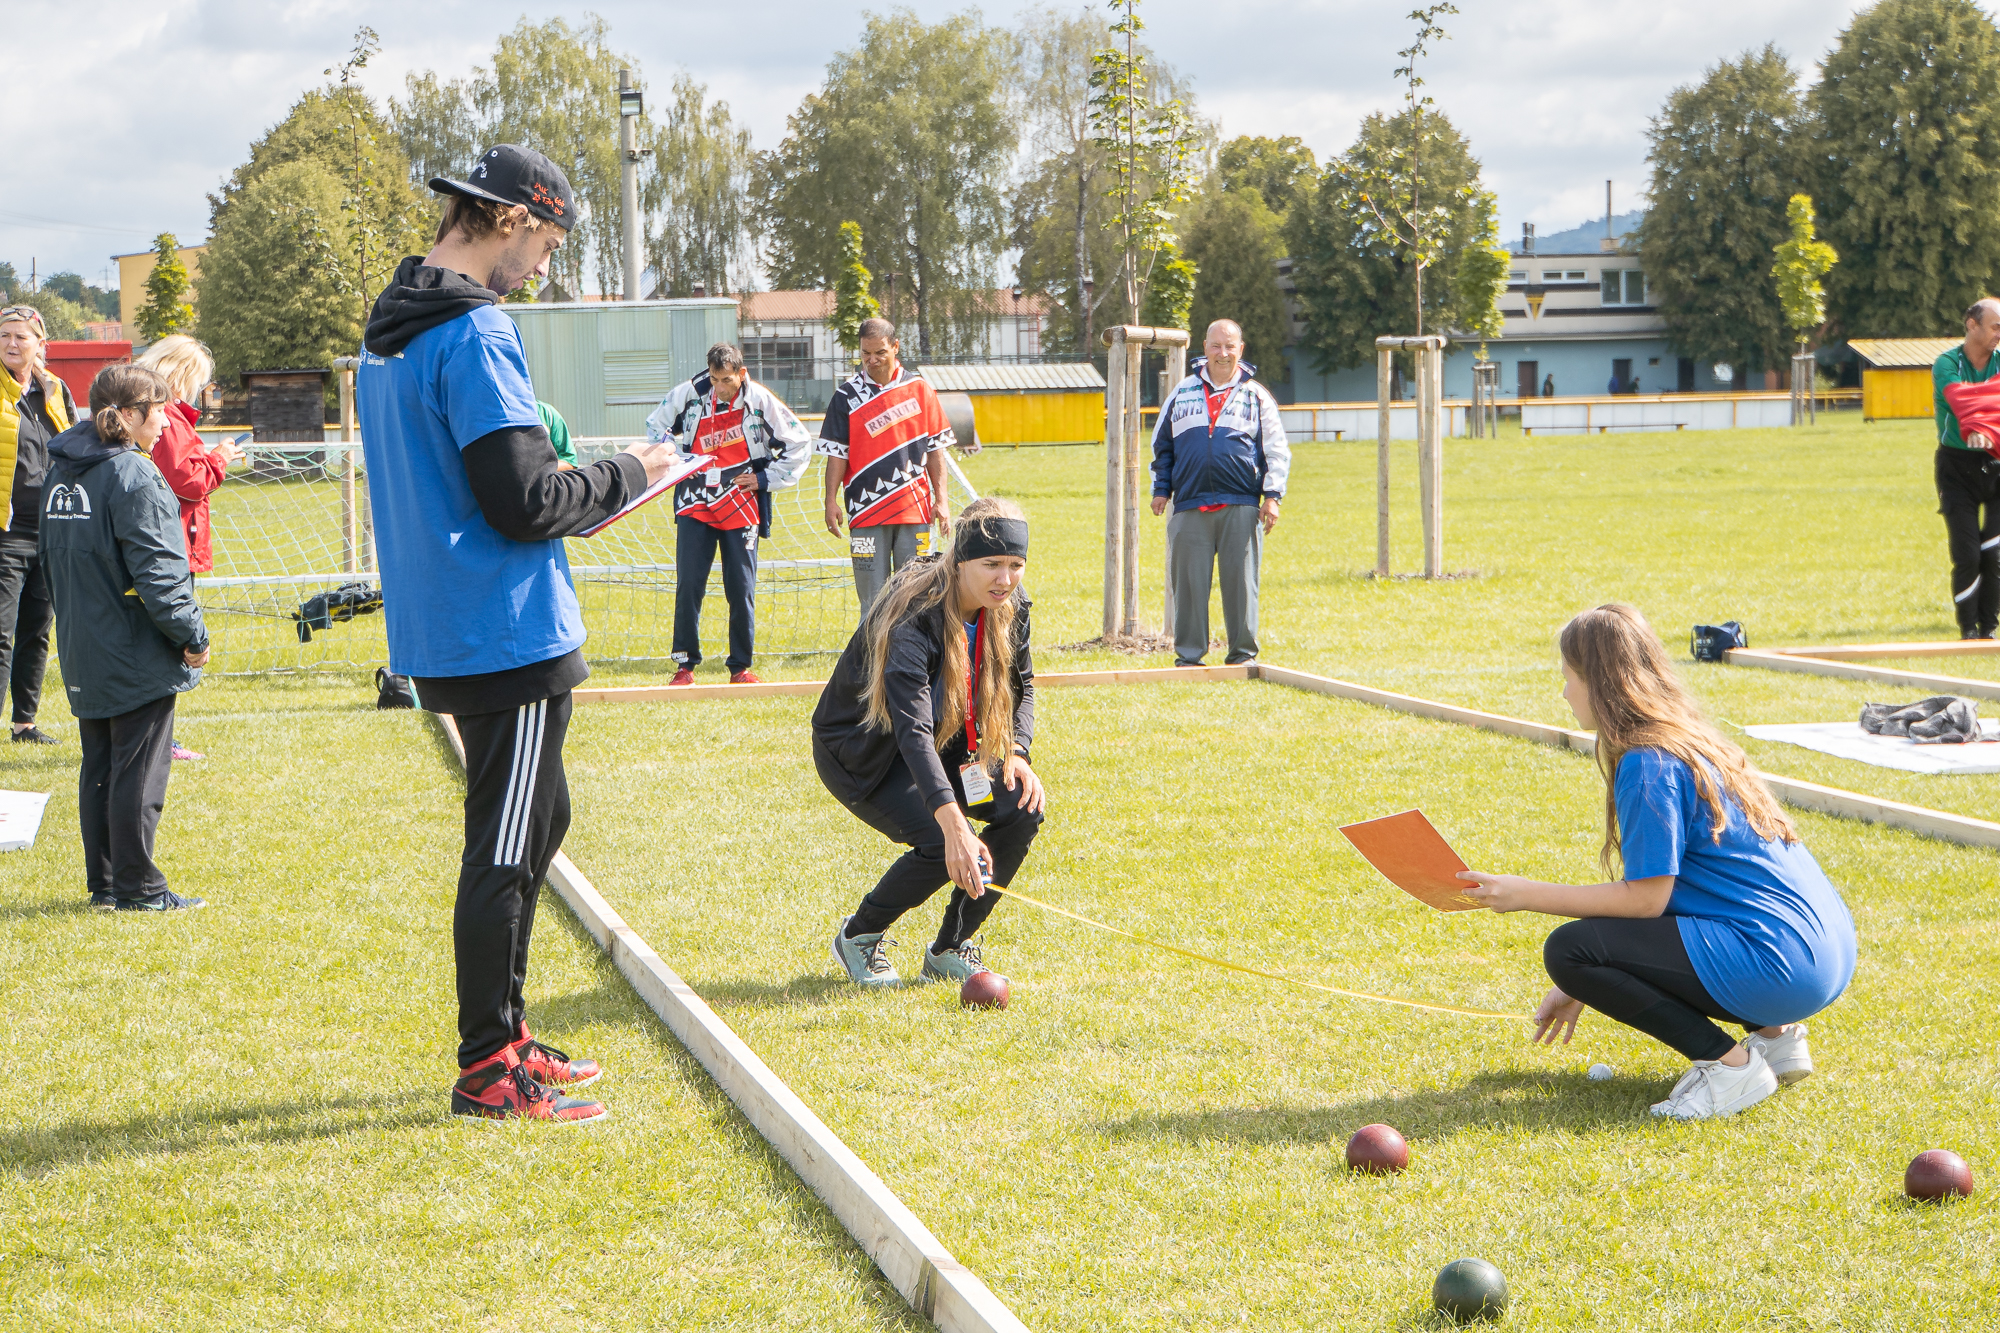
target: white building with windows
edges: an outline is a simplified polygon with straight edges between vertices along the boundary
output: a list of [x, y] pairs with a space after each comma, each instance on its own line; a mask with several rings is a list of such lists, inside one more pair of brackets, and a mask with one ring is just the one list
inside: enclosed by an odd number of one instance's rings
[[[1730, 367], [1701, 364], [1675, 355], [1668, 343], [1664, 320], [1651, 303], [1645, 275], [1637, 254], [1618, 249], [1579, 253], [1515, 254], [1500, 308], [1506, 325], [1501, 337], [1487, 341], [1488, 356], [1501, 364], [1500, 391], [1503, 397], [1586, 396], [1635, 393], [1718, 392], [1766, 387], [1762, 376], [1754, 386], [1739, 383]], [[1310, 351], [1296, 343], [1284, 349], [1293, 374], [1290, 384], [1272, 387], [1284, 401], [1371, 401], [1377, 396], [1373, 364], [1322, 375], [1314, 371]], [[1455, 345], [1445, 364], [1445, 392], [1450, 397], [1469, 396], [1477, 343]], [[1279, 261], [1279, 283], [1286, 296], [1294, 338], [1306, 330], [1296, 300], [1290, 259]]]

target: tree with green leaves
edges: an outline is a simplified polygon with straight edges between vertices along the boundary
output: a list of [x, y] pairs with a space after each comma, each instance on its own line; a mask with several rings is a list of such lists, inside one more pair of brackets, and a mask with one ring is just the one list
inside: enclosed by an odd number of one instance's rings
[[1268, 384], [1281, 382], [1290, 376], [1282, 348], [1289, 342], [1284, 297], [1278, 286], [1277, 262], [1285, 253], [1282, 222], [1257, 186], [1219, 188], [1220, 167], [1209, 191], [1189, 209], [1182, 228], [1185, 244], [1198, 269], [1187, 328], [1196, 347], [1208, 326], [1217, 319], [1230, 319], [1242, 327], [1247, 357], [1258, 365], [1260, 377]]
[[1675, 88], [1650, 123], [1651, 206], [1641, 224], [1637, 241], [1649, 294], [1664, 320], [1670, 343], [1680, 355], [1759, 371], [1777, 367], [1784, 360], [1784, 315], [1766, 278], [1772, 248], [1784, 239], [1783, 202], [1799, 185], [1805, 168], [1803, 145], [1805, 111], [1796, 69], [1773, 44], [1710, 67], [1699, 83]]
[[735, 120], [726, 101], [707, 102], [706, 88], [682, 72], [674, 77], [663, 120], [654, 126], [653, 152], [642, 175], [641, 203], [645, 213], [646, 249], [663, 296], [688, 296], [699, 282], [710, 295], [748, 290], [753, 262], [748, 184], [756, 166], [750, 131]]
[[[618, 74], [621, 68], [637, 69], [636, 61], [611, 49], [607, 23], [597, 15], [586, 15], [579, 25], [557, 17], [537, 26], [524, 18], [500, 39], [490, 67], [476, 70], [471, 82], [471, 99], [480, 116], [486, 142], [519, 144], [543, 153], [564, 170], [581, 205], [566, 244], [552, 256], [549, 277], [572, 291], [580, 291], [586, 267], [592, 271], [602, 292], [618, 292], [623, 282], [623, 207]], [[630, 300], [646, 293], [627, 293]]]
[[1152, 327], [1190, 329], [1190, 316], [1198, 280], [1198, 264], [1183, 253], [1179, 243], [1169, 237], [1160, 247], [1153, 265], [1145, 302], [1141, 309], [1139, 322]]
[[1217, 154], [1216, 174], [1225, 190], [1255, 189], [1281, 225], [1286, 214], [1302, 195], [1310, 192], [1319, 174], [1319, 166], [1311, 150], [1296, 136], [1269, 137], [1240, 136], [1222, 144]]
[[1826, 305], [1821, 279], [1835, 266], [1839, 257], [1833, 247], [1815, 237], [1813, 202], [1809, 195], [1795, 194], [1787, 204], [1789, 239], [1773, 248], [1778, 260], [1770, 273], [1775, 280], [1779, 301], [1802, 356], [1812, 333], [1825, 323]]
[[1155, 266], [1172, 241], [1176, 213], [1188, 202], [1199, 177], [1201, 138], [1194, 120], [1179, 98], [1157, 95], [1146, 54], [1137, 38], [1145, 26], [1138, 12], [1139, 0], [1109, 0], [1108, 6], [1118, 17], [1108, 30], [1114, 43], [1093, 54], [1090, 108], [1094, 144], [1105, 152], [1109, 182], [1104, 192], [1113, 204], [1114, 217], [1108, 224], [1120, 241], [1117, 283], [1122, 288], [1127, 319], [1138, 321]]
[[[1363, 121], [1356, 140], [1289, 213], [1286, 230], [1298, 302], [1307, 326], [1298, 343], [1321, 373], [1375, 362], [1375, 337], [1408, 326], [1411, 308], [1421, 300], [1425, 326], [1441, 330], [1467, 327], [1458, 283], [1461, 252], [1479, 236], [1480, 171], [1467, 143], [1441, 111], [1407, 108], [1392, 119], [1374, 113]], [[1398, 162], [1407, 162], [1414, 121], [1421, 114], [1425, 147], [1422, 193], [1435, 213], [1426, 224], [1427, 281], [1418, 284], [1417, 255], [1404, 230], [1356, 199], [1357, 180], [1389, 178]]]
[[287, 161], [257, 175], [237, 193], [211, 241], [205, 260], [201, 293], [201, 333], [215, 354], [219, 376], [228, 380], [244, 370], [327, 367], [336, 357], [356, 354], [363, 326], [352, 260], [355, 246], [342, 205], [347, 191], [339, 173], [322, 160], [308, 157]]
[[249, 157], [210, 199], [212, 237], [204, 259], [198, 303], [200, 333], [216, 354], [219, 372], [225, 379], [247, 369], [327, 365], [333, 357], [355, 354], [370, 303], [403, 257], [428, 251], [436, 208], [427, 194], [413, 188], [399, 142], [376, 106], [351, 78], [369, 49], [371, 34], [363, 28], [347, 61], [335, 68], [350, 79], [306, 92], [281, 122], [250, 146]]
[[1833, 323], [1843, 336], [1933, 336], [1957, 331], [1964, 308], [1991, 290], [2000, 255], [2000, 28], [1971, 0], [1881, 0], [1856, 16], [1822, 64], [1822, 78], [1808, 98], [1815, 117], [1811, 156], [1821, 167], [1816, 195], [1825, 214], [1827, 237], [1843, 256], [1827, 290]]
[[1408, 15], [1419, 27], [1411, 45], [1397, 54], [1404, 62], [1392, 75], [1405, 83], [1405, 110], [1399, 118], [1407, 139], [1378, 145], [1365, 156], [1338, 159], [1331, 170], [1343, 185], [1341, 197], [1346, 206], [1363, 209], [1372, 217], [1378, 238], [1409, 254], [1417, 335], [1422, 336], [1425, 318], [1424, 271], [1443, 256], [1443, 244], [1462, 220], [1466, 202], [1462, 187], [1454, 192], [1433, 174], [1435, 136], [1433, 98], [1418, 93], [1425, 83], [1417, 70], [1432, 41], [1449, 37], [1437, 20], [1459, 12], [1449, 0], [1437, 1]]
[[155, 240], [155, 263], [146, 281], [147, 299], [136, 313], [140, 341], [151, 343], [175, 333], [188, 331], [195, 325], [196, 308], [186, 299], [191, 277], [179, 256], [177, 238], [171, 233], [160, 233]]
[[840, 224], [849, 219], [861, 225], [888, 318], [912, 329], [918, 356], [973, 351], [989, 322], [997, 262], [1007, 237], [1003, 188], [1019, 139], [1005, 96], [1016, 62], [1015, 45], [1009, 33], [986, 27], [970, 12], [927, 25], [909, 9], [869, 16], [859, 46], [831, 58], [823, 85], [788, 118], [786, 139], [758, 160], [757, 217], [774, 286], [824, 289], [833, 286], [846, 259]]
[[843, 247], [843, 260], [835, 281], [836, 305], [832, 326], [841, 346], [851, 354], [859, 350], [859, 326], [863, 321], [880, 316], [880, 305], [870, 293], [872, 276], [865, 263], [864, 239], [858, 222], [842, 222], [840, 230]]
[[41, 281], [43, 289], [52, 292], [77, 305], [93, 320], [117, 320], [119, 312], [119, 297], [116, 289], [107, 291], [86, 283], [78, 273], [64, 271], [52, 274]]
[[1459, 318], [1458, 327], [1480, 340], [1479, 361], [1487, 360], [1486, 341], [1500, 337], [1504, 330], [1504, 319], [1498, 303], [1506, 288], [1513, 257], [1499, 239], [1497, 200], [1491, 191], [1480, 190], [1475, 195], [1473, 233], [1459, 253], [1457, 278]]
[[[1020, 25], [1022, 119], [1027, 129], [1029, 169], [1013, 192], [1009, 244], [1019, 252], [1015, 277], [1022, 289], [1050, 296], [1050, 310], [1040, 343], [1045, 353], [1086, 357], [1103, 355], [1096, 336], [1102, 310], [1117, 310], [1124, 293], [1115, 279], [1121, 263], [1121, 245], [1113, 233], [1113, 202], [1101, 189], [1109, 153], [1098, 141], [1091, 116], [1093, 57], [1105, 41], [1106, 25], [1090, 9], [1060, 10], [1046, 7], [1024, 13]], [[1195, 113], [1192, 89], [1140, 41], [1134, 47], [1149, 75], [1152, 90], [1185, 106], [1204, 135], [1208, 128]]]

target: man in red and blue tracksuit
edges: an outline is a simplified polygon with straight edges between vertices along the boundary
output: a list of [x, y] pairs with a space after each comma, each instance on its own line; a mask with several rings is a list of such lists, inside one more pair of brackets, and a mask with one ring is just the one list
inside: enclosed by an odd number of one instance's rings
[[1262, 540], [1277, 524], [1289, 470], [1289, 447], [1274, 397], [1254, 377], [1254, 368], [1243, 362], [1242, 332], [1232, 320], [1217, 320], [1207, 331], [1203, 353], [1161, 410], [1153, 441], [1153, 515], [1162, 515], [1171, 501], [1174, 511], [1166, 532], [1176, 666], [1200, 666], [1209, 642], [1208, 604], [1215, 571], [1219, 563], [1229, 665], [1256, 659]]

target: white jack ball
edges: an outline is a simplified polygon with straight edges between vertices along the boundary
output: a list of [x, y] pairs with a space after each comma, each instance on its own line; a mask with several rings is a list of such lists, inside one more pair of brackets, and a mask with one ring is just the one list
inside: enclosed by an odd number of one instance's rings
[[1601, 1063], [1595, 1063], [1590, 1066], [1587, 1072], [1587, 1077], [1594, 1081], [1603, 1081], [1610, 1080], [1613, 1076], [1613, 1070], [1608, 1065]]

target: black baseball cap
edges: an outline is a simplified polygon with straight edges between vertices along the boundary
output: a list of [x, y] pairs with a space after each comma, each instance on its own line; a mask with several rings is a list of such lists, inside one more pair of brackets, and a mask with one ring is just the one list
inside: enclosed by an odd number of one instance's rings
[[438, 176], [428, 183], [433, 191], [492, 201], [508, 206], [525, 205], [531, 214], [571, 231], [576, 215], [575, 196], [565, 174], [546, 155], [512, 144], [500, 144], [488, 150], [471, 171], [469, 181], [459, 182]]

